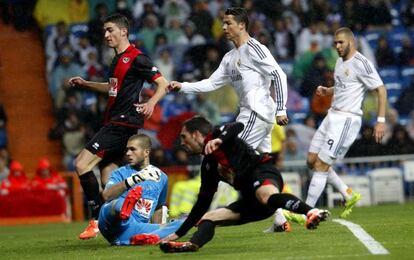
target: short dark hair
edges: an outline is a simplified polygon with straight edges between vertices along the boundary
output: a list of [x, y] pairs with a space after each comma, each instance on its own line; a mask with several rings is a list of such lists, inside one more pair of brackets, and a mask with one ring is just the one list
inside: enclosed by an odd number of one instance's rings
[[198, 130], [200, 133], [206, 136], [207, 134], [211, 132], [212, 128], [213, 128], [211, 123], [205, 118], [202, 116], [197, 115], [185, 121], [183, 124], [186, 128], [188, 132], [192, 133]]
[[348, 38], [354, 39], [355, 38], [353, 33], [351, 29], [347, 27], [342, 27], [340, 28], [335, 31], [335, 35], [341, 34], [345, 34]]
[[136, 140], [140, 141], [142, 148], [151, 150], [152, 144], [150, 137], [144, 134], [134, 134], [136, 135], [132, 135], [128, 140], [128, 141], [132, 141]]
[[248, 30], [249, 24], [249, 20], [247, 11], [245, 8], [237, 7], [230, 7], [225, 11], [225, 15], [233, 15], [237, 23], [243, 22], [245, 25], [246, 31]]
[[129, 33], [129, 22], [127, 17], [123, 15], [116, 13], [105, 18], [103, 24], [110, 22], [115, 24], [120, 28], [126, 28], [128, 31]]

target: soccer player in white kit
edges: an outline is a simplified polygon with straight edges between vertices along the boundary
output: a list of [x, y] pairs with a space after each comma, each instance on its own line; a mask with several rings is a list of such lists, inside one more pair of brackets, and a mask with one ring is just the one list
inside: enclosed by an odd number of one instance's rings
[[[271, 132], [275, 121], [280, 125], [285, 125], [289, 122], [286, 111], [287, 91], [287, 77], [274, 58], [267, 47], [263, 45], [249, 35], [247, 31], [249, 23], [247, 12], [244, 8], [233, 7], [227, 9], [223, 18], [223, 30], [225, 35], [236, 47], [225, 54], [219, 66], [210, 78], [195, 82], [190, 83], [186, 82], [182, 83], [175, 81], [170, 82], [168, 89], [188, 93], [196, 93], [213, 91], [227, 85], [233, 86], [238, 95], [240, 111], [235, 121], [244, 123], [244, 129], [238, 136], [245, 141], [260, 153], [271, 153]], [[281, 212], [277, 214], [279, 224], [288, 223]]]
[[309, 187], [306, 203], [311, 206], [315, 206], [326, 185], [327, 182], [331, 184], [341, 193], [345, 200], [345, 210], [341, 213], [341, 217], [346, 218], [351, 212], [353, 207], [360, 198], [360, 194], [351, 190], [338, 176], [331, 166], [338, 159], [342, 159], [356, 138], [361, 128], [362, 102], [367, 91], [375, 91], [378, 95], [378, 103], [377, 122], [374, 128], [374, 135], [376, 142], [380, 142], [384, 135], [385, 125], [385, 117], [387, 98], [386, 89], [373, 64], [357, 51], [355, 44], [355, 39], [352, 31], [348, 28], [344, 27], [336, 30], [334, 44], [339, 56], [336, 63], [334, 72], [335, 82], [335, 86], [330, 88], [322, 86], [318, 86], [315, 94], [323, 96], [328, 95], [333, 95], [332, 104], [327, 115], [322, 122], [314, 136], [311, 142], [307, 159], [308, 167], [314, 172]]

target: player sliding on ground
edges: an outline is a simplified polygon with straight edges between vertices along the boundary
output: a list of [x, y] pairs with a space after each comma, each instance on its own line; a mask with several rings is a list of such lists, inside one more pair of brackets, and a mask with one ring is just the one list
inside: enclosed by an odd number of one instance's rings
[[[325, 220], [330, 215], [328, 211], [311, 207], [293, 195], [281, 193], [283, 182], [280, 172], [275, 168], [271, 157], [259, 154], [237, 136], [245, 126], [239, 122], [229, 124], [213, 130], [212, 125], [203, 117], [198, 116], [190, 119], [185, 122], [180, 134], [182, 146], [191, 154], [200, 154], [204, 155], [201, 167], [201, 186], [197, 201], [193, 207], [188, 217], [176, 232], [166, 237], [160, 244], [161, 250], [165, 252], [179, 252], [196, 251], [213, 238], [216, 225], [224, 224], [229, 225], [237, 225], [265, 219], [271, 216], [277, 208], [283, 208], [298, 213], [307, 215], [306, 228], [315, 229], [321, 221]], [[241, 199], [223, 208], [217, 209], [206, 213], [217, 189], [219, 181], [225, 181], [241, 193]], [[198, 222], [198, 230], [192, 237], [189, 242], [173, 242], [184, 235]]]
[[[162, 218], [162, 206], [165, 206], [168, 184], [168, 177], [158, 168], [150, 165], [149, 160], [151, 146], [151, 142], [149, 137], [143, 134], [136, 134], [129, 138], [127, 145], [127, 150], [126, 155], [129, 164], [114, 171], [112, 173], [102, 195], [106, 202], [102, 207], [99, 216], [98, 226], [100, 231], [107, 241], [114, 245], [133, 245], [154, 244], [158, 243], [160, 239], [176, 231], [183, 222], [182, 220], [176, 220], [164, 225], [160, 225]], [[152, 220], [153, 223], [148, 223]]]

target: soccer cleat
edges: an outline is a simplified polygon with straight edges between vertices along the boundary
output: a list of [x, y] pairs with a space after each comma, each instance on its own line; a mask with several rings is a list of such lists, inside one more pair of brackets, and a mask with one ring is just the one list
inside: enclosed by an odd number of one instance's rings
[[283, 213], [285, 217], [289, 222], [293, 222], [297, 223], [301, 225], [305, 225], [306, 223], [306, 217], [304, 215], [295, 213], [285, 210], [283, 210]]
[[193, 252], [198, 251], [199, 247], [197, 245], [190, 242], [183, 242], [169, 241], [167, 242], [161, 242], [160, 244], [160, 248], [164, 253], [168, 253], [187, 252]]
[[270, 227], [264, 230], [263, 232], [265, 233], [282, 232], [291, 232], [291, 226], [289, 222], [287, 221], [281, 225], [278, 225], [274, 224]]
[[125, 199], [120, 212], [120, 219], [123, 220], [127, 220], [130, 216], [137, 202], [141, 197], [142, 192], [142, 188], [139, 186], [129, 191], [129, 192]]
[[361, 194], [357, 192], [353, 192], [353, 195], [351, 199], [347, 201], [346, 201], [345, 205], [345, 209], [344, 210], [340, 215], [341, 218], [347, 218], [351, 213], [353, 208], [356, 204], [361, 198]]
[[94, 238], [99, 234], [98, 221], [96, 220], [90, 220], [87, 227], [86, 228], [79, 236], [79, 240], [80, 239], [84, 240]]
[[327, 210], [322, 210], [315, 208], [314, 208], [307, 213], [307, 220], [306, 225], [305, 225], [307, 229], [316, 229], [320, 222], [326, 220], [330, 214], [331, 213]]
[[147, 234], [143, 233], [145, 234], [139, 234], [131, 237], [130, 240], [130, 244], [133, 245], [154, 245], [159, 243], [160, 242], [160, 238], [158, 235], [152, 234]]

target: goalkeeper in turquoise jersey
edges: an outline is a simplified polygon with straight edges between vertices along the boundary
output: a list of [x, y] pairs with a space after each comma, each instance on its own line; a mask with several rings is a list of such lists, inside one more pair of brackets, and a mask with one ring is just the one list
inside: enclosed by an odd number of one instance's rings
[[114, 245], [129, 245], [156, 244], [163, 238], [175, 232], [182, 223], [182, 220], [177, 220], [164, 224], [160, 224], [165, 216], [163, 216], [163, 206], [165, 205], [168, 185], [168, 176], [158, 168], [149, 164], [149, 157], [151, 149], [151, 142], [148, 136], [141, 134], [137, 134], [129, 138], [126, 150], [126, 155], [129, 164], [114, 171], [112, 173], [107, 183], [102, 195], [106, 202], [101, 208], [98, 221], [99, 230], [108, 242]]

